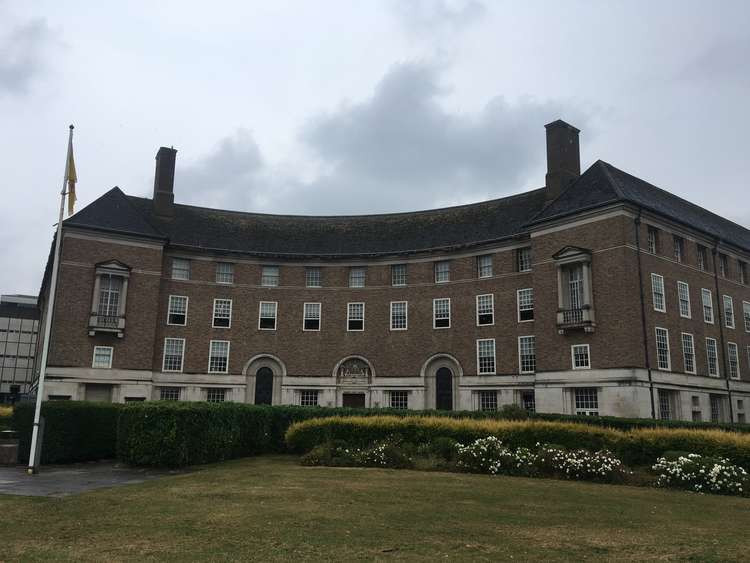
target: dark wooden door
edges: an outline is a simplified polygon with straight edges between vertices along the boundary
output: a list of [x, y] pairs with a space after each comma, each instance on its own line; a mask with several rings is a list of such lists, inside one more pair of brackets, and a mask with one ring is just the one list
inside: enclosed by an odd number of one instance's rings
[[361, 393], [344, 393], [342, 397], [342, 406], [352, 408], [365, 408], [365, 394]]
[[273, 388], [273, 373], [271, 369], [267, 367], [261, 367], [256, 374], [255, 397], [255, 404], [272, 404]]
[[453, 410], [453, 375], [450, 369], [444, 367], [439, 369], [436, 374], [436, 409], [441, 410]]

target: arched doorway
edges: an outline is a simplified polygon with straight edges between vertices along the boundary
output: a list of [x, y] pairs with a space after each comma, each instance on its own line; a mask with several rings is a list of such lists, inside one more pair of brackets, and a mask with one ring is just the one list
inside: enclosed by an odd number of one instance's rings
[[436, 410], [453, 410], [453, 373], [448, 367], [442, 367], [437, 370], [435, 378], [436, 380]]
[[273, 371], [268, 367], [262, 367], [256, 371], [255, 395], [254, 404], [264, 404], [271, 405], [273, 401]]
[[338, 362], [334, 368], [333, 375], [336, 379], [337, 389], [337, 406], [356, 408], [364, 408], [370, 405], [370, 387], [374, 373], [373, 367], [367, 359], [361, 356], [349, 356]]

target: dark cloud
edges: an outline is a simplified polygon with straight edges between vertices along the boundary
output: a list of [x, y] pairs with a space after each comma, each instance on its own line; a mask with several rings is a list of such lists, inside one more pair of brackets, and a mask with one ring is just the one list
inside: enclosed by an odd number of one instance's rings
[[382, 78], [370, 99], [360, 103], [342, 105], [334, 111], [312, 119], [302, 130], [301, 140], [325, 172], [308, 182], [271, 169], [264, 163], [256, 144], [246, 132], [223, 141], [215, 153], [180, 174], [190, 193], [212, 202], [220, 201], [230, 208], [238, 208], [238, 203], [257, 211], [308, 213], [363, 213], [409, 210], [501, 196], [543, 185], [542, 174], [527, 185], [530, 173], [542, 168], [544, 160], [544, 124], [559, 117], [569, 119], [581, 127], [586, 126], [587, 114], [567, 104], [527, 99], [512, 103], [501, 97], [493, 98], [477, 113], [455, 113], [445, 110], [440, 103], [445, 91], [439, 83], [440, 69], [436, 65], [412, 63], [396, 65]]
[[408, 31], [420, 34], [426, 33], [431, 34], [445, 30], [454, 31], [464, 27], [482, 18], [486, 12], [485, 5], [477, 0], [393, 0], [391, 5], [400, 22], [406, 27]]
[[48, 49], [57, 43], [51, 30], [43, 18], [37, 18], [15, 27], [6, 35], [0, 37], [0, 93], [22, 94], [28, 91], [32, 82], [46, 67], [46, 57]]

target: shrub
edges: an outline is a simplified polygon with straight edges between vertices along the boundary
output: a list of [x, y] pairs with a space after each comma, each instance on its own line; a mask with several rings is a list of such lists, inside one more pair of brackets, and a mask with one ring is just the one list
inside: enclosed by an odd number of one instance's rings
[[301, 461], [302, 465], [347, 466], [374, 467], [400, 469], [412, 468], [414, 464], [409, 454], [411, 449], [410, 445], [401, 443], [397, 439], [391, 438], [376, 443], [366, 448], [349, 448], [338, 442], [328, 442], [315, 447], [309, 453], [302, 456]]
[[730, 463], [726, 458], [716, 457], [706, 457], [696, 454], [687, 454], [671, 461], [665, 457], [659, 458], [652, 468], [658, 475], [656, 485], [660, 487], [680, 488], [697, 492], [732, 495], [748, 495], [748, 473], [741, 467]]
[[644, 428], [630, 431], [626, 435], [626, 439], [621, 444], [618, 452], [627, 463], [634, 465], [649, 465], [669, 451], [676, 451], [696, 453], [705, 456], [724, 457], [744, 467], [750, 467], [750, 435], [719, 430], [700, 430], [656, 428]]
[[445, 461], [451, 461], [455, 459], [457, 452], [457, 441], [451, 438], [438, 436], [429, 443], [427, 448], [428, 452]]
[[[109, 403], [63, 401], [47, 401], [42, 404], [41, 415], [45, 420], [41, 462], [46, 464], [55, 463], [66, 463], [115, 458], [117, 421], [122, 405]], [[19, 442], [19, 459], [23, 462], [28, 460], [32, 433], [35, 404], [30, 402], [23, 402], [15, 405], [10, 427], [18, 432]]]

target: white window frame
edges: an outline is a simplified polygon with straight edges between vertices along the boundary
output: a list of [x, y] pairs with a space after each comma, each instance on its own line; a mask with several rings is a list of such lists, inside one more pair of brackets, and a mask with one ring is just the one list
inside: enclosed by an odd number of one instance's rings
[[[524, 374], [532, 374], [536, 372], [536, 344], [534, 335], [526, 335], [518, 337], [518, 357], [519, 373]], [[522, 340], [531, 338], [533, 343], [534, 369], [530, 370], [523, 370], [523, 356], [521, 351], [522, 345]]]
[[[321, 396], [320, 390], [316, 389], [298, 389], [297, 392], [298, 402], [297, 404], [301, 406], [320, 406], [320, 394]], [[304, 393], [309, 393], [314, 394], [315, 398], [315, 404], [303, 404], [307, 402], [302, 400]]]
[[[407, 390], [388, 390], [388, 408], [403, 410], [409, 410], [409, 400], [410, 392]], [[394, 407], [394, 402], [400, 403], [403, 401], [393, 401], [397, 396], [406, 398], [403, 402], [403, 406], [398, 405]], [[398, 394], [400, 395], [393, 395]]]
[[656, 255], [658, 252], [658, 243], [659, 233], [657, 228], [647, 224], [647, 249], [649, 254]]
[[[320, 267], [314, 267], [306, 267], [305, 272], [305, 286], [308, 288], [322, 288], [322, 271]], [[317, 278], [317, 281], [314, 279]]]
[[[170, 276], [172, 280], [178, 280], [183, 281], [190, 280], [192, 276], [191, 275], [192, 273], [191, 262], [189, 259], [173, 257], [171, 260], [171, 267]], [[187, 277], [175, 277], [175, 266], [177, 262], [183, 262], [187, 267], [183, 269], [187, 272]]]
[[[729, 377], [732, 379], [740, 379], [740, 361], [738, 345], [734, 342], [727, 342], [727, 364], [729, 371]], [[736, 372], [733, 376], [732, 361], [734, 355], [735, 369]]]
[[391, 285], [394, 287], [402, 287], [408, 285], [408, 269], [407, 264], [403, 263], [401, 264], [395, 264], [391, 265]]
[[[350, 267], [349, 272], [349, 288], [362, 288], [366, 287], [366, 281], [367, 271], [365, 267]], [[361, 271], [361, 276], [358, 275]], [[361, 285], [360, 282], [360, 276], [361, 278]]]
[[[408, 301], [390, 301], [390, 331], [404, 331], [408, 330]], [[394, 305], [403, 303], [404, 307], [404, 327], [394, 327]]]
[[[690, 319], [692, 316], [691, 304], [689, 288], [689, 284], [679, 280], [677, 283], [679, 312], [681, 317]], [[683, 307], [685, 304], [686, 310]]]
[[701, 271], [706, 271], [707, 251], [706, 247], [698, 243], [696, 245], [696, 258], [698, 269]]
[[[666, 300], [664, 280], [663, 276], [655, 273], [651, 273], [652, 297], [654, 311], [666, 313]], [[661, 295], [661, 309], [657, 304], [657, 296]], [[660, 292], [656, 291], [660, 288]]]
[[[225, 285], [230, 285], [234, 284], [234, 263], [221, 261], [216, 263], [215, 274], [215, 283]], [[224, 272], [220, 271], [221, 266], [228, 266], [228, 271]], [[228, 277], [228, 281], [221, 279], [222, 275]]]
[[[278, 287], [280, 284], [280, 267], [272, 265], [266, 265], [261, 267], [261, 287]], [[267, 272], [275, 269], [275, 275], [272, 275]]]
[[677, 262], [682, 263], [684, 258], [684, 239], [678, 235], [673, 235], [673, 241], [674, 257]]
[[[278, 302], [274, 301], [260, 301], [259, 303], [258, 330], [271, 331], [275, 331], [278, 326]], [[274, 328], [262, 327], [261, 324], [261, 320], [264, 318], [272, 318], [270, 317], [262, 317], [263, 304], [273, 304], [274, 314], [273, 318], [274, 320]]]
[[[477, 339], [476, 344], [477, 375], [496, 375], [497, 371], [497, 362], [496, 358], [497, 356], [496, 343], [494, 338], [490, 338], [486, 339]], [[483, 371], [482, 370], [480, 351], [481, 343], [492, 342], [492, 369]], [[485, 358], [489, 358], [489, 356], [485, 356]]]
[[[213, 301], [212, 324], [212, 328], [221, 329], [230, 329], [232, 324], [233, 300], [228, 298], [215, 298]], [[228, 325], [225, 327], [216, 325], [217, 313], [217, 302], [229, 302], [229, 306]]]
[[[433, 301], [433, 315], [432, 313], [433, 321], [433, 330], [450, 329], [451, 327], [452, 321], [451, 302], [451, 298], [434, 298]], [[437, 309], [437, 301], [447, 301], [448, 307], [448, 317], [447, 315], [448, 322], [448, 326], [440, 327], [436, 326], [437, 316], [436, 317]]]
[[[94, 346], [92, 358], [92, 368], [97, 369], [112, 369], [113, 355], [114, 351], [112, 346]], [[95, 364], [98, 350], [108, 350], [109, 352], [108, 365], [104, 366]]]
[[434, 263], [434, 280], [437, 284], [450, 282], [451, 264], [449, 260], [442, 260]]
[[[703, 314], [703, 318], [705, 323], [710, 324], [714, 324], [715, 317], [712, 299], [712, 294], [711, 290], [706, 288], [701, 288], [701, 299]], [[710, 312], [710, 321], [707, 315], [707, 311]], [[708, 302], [709, 303], [705, 302], [707, 297]]]
[[[535, 304], [534, 288], [521, 288], [516, 291], [517, 297], [517, 323], [534, 322]], [[532, 319], [521, 319], [521, 292], [530, 292], [531, 298], [531, 309], [523, 309], [524, 311], [531, 310], [532, 312]]]
[[[590, 344], [572, 344], [571, 347], [571, 365], [573, 370], [590, 370], [592, 362], [591, 361]], [[583, 366], [576, 366], [575, 349], [578, 348], [586, 348], [586, 353], [587, 365]]]
[[743, 316], [744, 328], [746, 333], [750, 333], [750, 302], [743, 301]]
[[[304, 302], [303, 305], [303, 322], [302, 327], [303, 331], [319, 332], [322, 328], [322, 304], [319, 302]], [[317, 317], [308, 317], [307, 312], [308, 306], [313, 306], [316, 305], [318, 314], [317, 318], [318, 322], [318, 329], [310, 328], [306, 328], [306, 320], [315, 320]]]
[[[716, 339], [708, 337], [706, 337], [706, 350], [707, 372], [708, 376], [713, 377], [720, 377], [720, 367], [719, 362], [718, 347]], [[714, 361], [712, 365], [711, 359], [711, 355], [708, 350], [713, 348], [714, 354]], [[714, 344], [710, 347], [709, 343]], [[712, 373], [712, 367], [714, 372], [716, 373]]]
[[[207, 373], [212, 374], [228, 374], [229, 370], [230, 352], [231, 342], [227, 340], [210, 340], [209, 344], [209, 348], [208, 363]], [[211, 370], [212, 349], [215, 343], [226, 343], [226, 363], [225, 370], [221, 371]]]
[[[347, 332], [363, 332], [365, 329], [365, 320], [366, 314], [365, 312], [366, 306], [365, 302], [348, 302], [347, 305]], [[361, 320], [359, 319], [353, 319], [351, 316], [351, 305], [361, 305], [362, 315], [361, 322], [362, 320], [362, 328], [358, 329], [350, 329], [350, 320]]]
[[[185, 338], [165, 337], [163, 345], [163, 351], [162, 372], [167, 373], [182, 373], [184, 369], [185, 342]], [[166, 358], [167, 342], [168, 340], [181, 341], [182, 343], [181, 349], [180, 364], [180, 369], [175, 370], [173, 369], [166, 369]]]
[[[669, 332], [667, 328], [661, 327], [655, 327], [655, 341], [656, 345], [655, 347], [657, 363], [657, 369], [661, 371], [671, 371], [671, 355], [669, 337]], [[667, 360], [666, 367], [662, 367], [663, 365], [660, 360], [659, 353], [659, 336], [661, 330], [665, 336], [666, 348], [666, 358]]]
[[[572, 389], [573, 409], [576, 415], [591, 415], [593, 414], [598, 415], [600, 411], [599, 407], [600, 407], [598, 399], [599, 395], [599, 387], [577, 387]], [[593, 396], [596, 404], [593, 406], [586, 406], [578, 407], [578, 393], [582, 393], [585, 391], [593, 391]]]
[[[733, 298], [728, 295], [722, 295], [722, 311], [724, 319], [725, 328], [735, 329], [735, 321], [733, 303]], [[729, 307], [726, 307], [728, 303]]]
[[[168, 299], [168, 303], [167, 326], [187, 326], [188, 311], [189, 301], [189, 297], [180, 295], [169, 295]], [[183, 299], [185, 300], [185, 313], [184, 311], [185, 323], [174, 323], [170, 322], [170, 318], [172, 314], [172, 298]]]
[[[476, 326], [493, 326], [495, 323], [494, 295], [495, 294], [482, 294], [475, 297], [476, 322]], [[490, 313], [482, 313], [485, 314], [491, 314], [492, 318], [492, 322], [488, 323], [480, 323], [480, 299], [486, 297], [490, 298]]]
[[[206, 402], [217, 403], [226, 402], [227, 388], [219, 387], [211, 387], [209, 388], [205, 388], [206, 396]], [[221, 397], [220, 401], [215, 398], [212, 400], [211, 395], [217, 393]]]
[[[520, 273], [521, 272], [528, 272], [532, 271], [533, 267], [532, 258], [532, 249], [530, 245], [525, 247], [521, 247], [516, 250], [516, 271]], [[528, 264], [526, 260], [522, 260], [522, 253], [528, 252]]]
[[[477, 277], [480, 279], [485, 279], [493, 277], [493, 254], [485, 254], [477, 257]], [[483, 269], [485, 270], [483, 274]]]
[[[694, 338], [693, 334], [682, 332], [681, 335], [681, 340], [683, 355], [683, 364], [685, 373], [696, 374], [696, 359]], [[688, 357], [690, 357], [690, 361], [692, 364], [692, 369], [688, 369]], [[689, 354], [686, 346], [686, 338], [689, 342], [690, 348]]]

